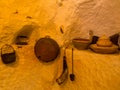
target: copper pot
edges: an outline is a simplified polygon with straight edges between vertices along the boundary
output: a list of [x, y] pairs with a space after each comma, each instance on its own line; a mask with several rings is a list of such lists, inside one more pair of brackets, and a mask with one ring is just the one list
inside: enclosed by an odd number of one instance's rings
[[40, 38], [36, 43], [34, 49], [35, 54], [38, 59], [44, 62], [49, 62], [54, 60], [58, 55], [60, 50], [59, 46], [56, 41], [50, 38], [51, 37], [46, 37], [44, 38]]

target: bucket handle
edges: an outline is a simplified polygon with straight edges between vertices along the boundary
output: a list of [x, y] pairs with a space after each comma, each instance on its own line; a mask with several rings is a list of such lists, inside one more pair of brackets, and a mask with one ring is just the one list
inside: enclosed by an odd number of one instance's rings
[[7, 46], [13, 49], [13, 53], [15, 53], [15, 52], [14, 48], [10, 45], [8, 44], [6, 44], [2, 46], [1, 49], [1, 53], [2, 55], [2, 50], [4, 46]]

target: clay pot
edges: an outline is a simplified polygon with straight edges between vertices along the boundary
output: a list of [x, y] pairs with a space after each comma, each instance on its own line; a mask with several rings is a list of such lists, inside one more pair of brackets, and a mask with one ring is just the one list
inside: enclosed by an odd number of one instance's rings
[[111, 36], [110, 35], [110, 40], [111, 40], [113, 44], [118, 45], [118, 43], [119, 33], [117, 33], [115, 34]]
[[99, 37], [98, 36], [94, 36], [93, 35], [92, 40], [90, 44], [96, 44], [96, 42], [97, 42]]
[[78, 38], [76, 38], [72, 40], [72, 42], [75, 48], [80, 49], [78, 50], [87, 49], [90, 43], [90, 40], [88, 39]]

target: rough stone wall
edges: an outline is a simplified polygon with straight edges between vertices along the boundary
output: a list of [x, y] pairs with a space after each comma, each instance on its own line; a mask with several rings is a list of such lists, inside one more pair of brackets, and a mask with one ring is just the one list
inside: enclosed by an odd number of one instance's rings
[[[15, 49], [17, 53], [17, 62], [14, 64], [4, 65], [0, 58], [0, 90], [120, 90], [120, 54], [110, 55], [102, 55], [96, 54], [92, 52], [86, 51], [81, 51], [75, 50], [75, 67], [76, 81], [72, 82], [68, 79], [64, 85], [60, 86], [56, 84], [55, 80], [60, 69], [62, 58], [62, 50], [56, 61], [52, 62], [53, 63], [46, 64], [39, 62], [37, 58], [35, 57], [33, 48], [35, 43], [38, 39], [47, 35], [56, 40], [61, 47], [66, 40], [70, 40], [75, 37], [80, 37], [89, 38], [89, 30], [93, 30], [95, 35], [101, 36], [101, 35], [105, 34], [109, 36], [115, 33], [120, 32], [120, 0], [0, 0], [0, 48], [4, 43], [12, 44]], [[35, 26], [34, 30], [29, 40], [29, 45], [23, 47], [18, 49], [16, 45], [14, 44], [14, 40], [16, 36], [21, 29], [24, 25], [31, 25]], [[72, 50], [68, 49], [68, 56], [69, 74], [71, 69], [70, 63], [71, 65], [71, 51]], [[62, 27], [64, 33], [62, 34], [60, 31], [60, 27]]]

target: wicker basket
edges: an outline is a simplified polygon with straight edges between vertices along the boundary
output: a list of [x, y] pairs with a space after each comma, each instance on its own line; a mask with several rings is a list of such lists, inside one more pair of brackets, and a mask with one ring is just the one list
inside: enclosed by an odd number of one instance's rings
[[76, 38], [72, 40], [72, 42], [75, 48], [80, 49], [78, 50], [88, 49], [89, 43], [90, 45], [90, 40], [88, 39], [78, 38]]

